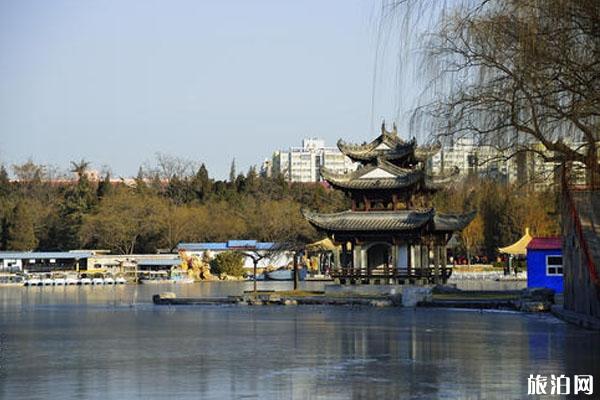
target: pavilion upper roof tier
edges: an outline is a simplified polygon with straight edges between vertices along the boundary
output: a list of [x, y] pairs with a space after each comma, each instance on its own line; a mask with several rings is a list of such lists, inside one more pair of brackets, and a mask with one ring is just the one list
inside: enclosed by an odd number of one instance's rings
[[415, 138], [407, 142], [403, 141], [397, 136], [384, 133], [369, 143], [360, 145], [346, 143], [342, 139], [338, 140], [337, 145], [341, 152], [351, 159], [356, 162], [367, 162], [379, 157], [383, 157], [388, 160], [399, 160], [407, 158], [415, 154], [416, 142]]
[[390, 132], [385, 129], [385, 125], [382, 125], [381, 132], [379, 136], [369, 143], [361, 144], [349, 144], [340, 139], [337, 143], [339, 150], [355, 162], [368, 162], [378, 158], [382, 158], [392, 161], [401, 161], [407, 159], [412, 159], [416, 161], [424, 161], [434, 155], [441, 149], [441, 145], [437, 143], [427, 146], [417, 146], [415, 137], [409, 141], [402, 140], [398, 135], [396, 127], [394, 123], [394, 129]]
[[423, 170], [419, 168], [408, 169], [399, 167], [386, 160], [382, 157], [378, 157], [374, 163], [367, 164], [350, 173], [342, 174], [335, 173], [325, 168], [321, 168], [321, 175], [333, 186], [342, 189], [363, 190], [398, 189], [412, 186], [424, 181], [425, 177]]
[[434, 192], [440, 190], [444, 190], [457, 181], [460, 177], [460, 171], [458, 167], [454, 167], [449, 173], [442, 175], [437, 175], [433, 176], [429, 175], [425, 175], [425, 176], [422, 188], [430, 192]]
[[476, 211], [460, 214], [436, 214], [434, 209], [419, 210], [374, 211], [368, 212], [350, 211], [328, 214], [319, 213], [303, 210], [304, 217], [317, 229], [331, 233], [356, 232], [397, 232], [417, 230], [423, 230], [435, 233], [442, 233], [459, 231], [465, 228], [475, 217]]

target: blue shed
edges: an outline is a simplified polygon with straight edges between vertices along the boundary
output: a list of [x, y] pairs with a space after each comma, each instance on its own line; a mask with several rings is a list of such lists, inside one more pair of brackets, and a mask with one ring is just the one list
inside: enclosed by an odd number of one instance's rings
[[559, 237], [549, 237], [545, 238], [539, 237], [531, 240], [527, 247], [527, 281], [528, 287], [544, 287], [554, 289], [556, 293], [563, 293], [563, 272], [562, 239]]

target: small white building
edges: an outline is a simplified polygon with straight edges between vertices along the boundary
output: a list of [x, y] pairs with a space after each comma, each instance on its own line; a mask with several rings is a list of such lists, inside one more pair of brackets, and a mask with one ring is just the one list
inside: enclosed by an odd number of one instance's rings
[[[211, 260], [219, 253], [230, 251], [239, 251], [243, 253], [263, 255], [266, 256], [260, 260], [257, 266], [259, 268], [265, 268], [270, 266], [281, 267], [290, 265], [293, 261], [293, 253], [289, 251], [273, 251], [276, 247], [276, 243], [266, 242], [258, 242], [254, 240], [231, 240], [227, 242], [184, 243], [180, 243], [177, 247], [178, 251], [183, 251], [189, 257], [194, 256], [202, 258], [206, 253]], [[251, 270], [254, 266], [252, 257], [246, 256], [244, 259], [244, 268]]]

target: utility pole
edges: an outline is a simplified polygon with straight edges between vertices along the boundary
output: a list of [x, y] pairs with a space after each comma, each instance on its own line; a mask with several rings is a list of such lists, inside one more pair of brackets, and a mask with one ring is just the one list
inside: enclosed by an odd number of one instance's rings
[[299, 283], [298, 264], [298, 252], [294, 252], [293, 265], [293, 290], [298, 290]]

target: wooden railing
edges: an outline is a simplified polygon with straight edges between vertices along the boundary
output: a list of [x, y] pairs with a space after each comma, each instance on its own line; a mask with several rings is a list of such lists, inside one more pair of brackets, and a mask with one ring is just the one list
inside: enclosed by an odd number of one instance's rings
[[[354, 279], [358, 280], [377, 279], [415, 279], [424, 278], [431, 279], [435, 277], [435, 271], [433, 267], [421, 269], [421, 268], [402, 269], [389, 267], [370, 270], [366, 268], [361, 268], [344, 267], [333, 269], [330, 273], [333, 278]], [[439, 268], [439, 272], [438, 277], [446, 280], [452, 275], [452, 268]]]

